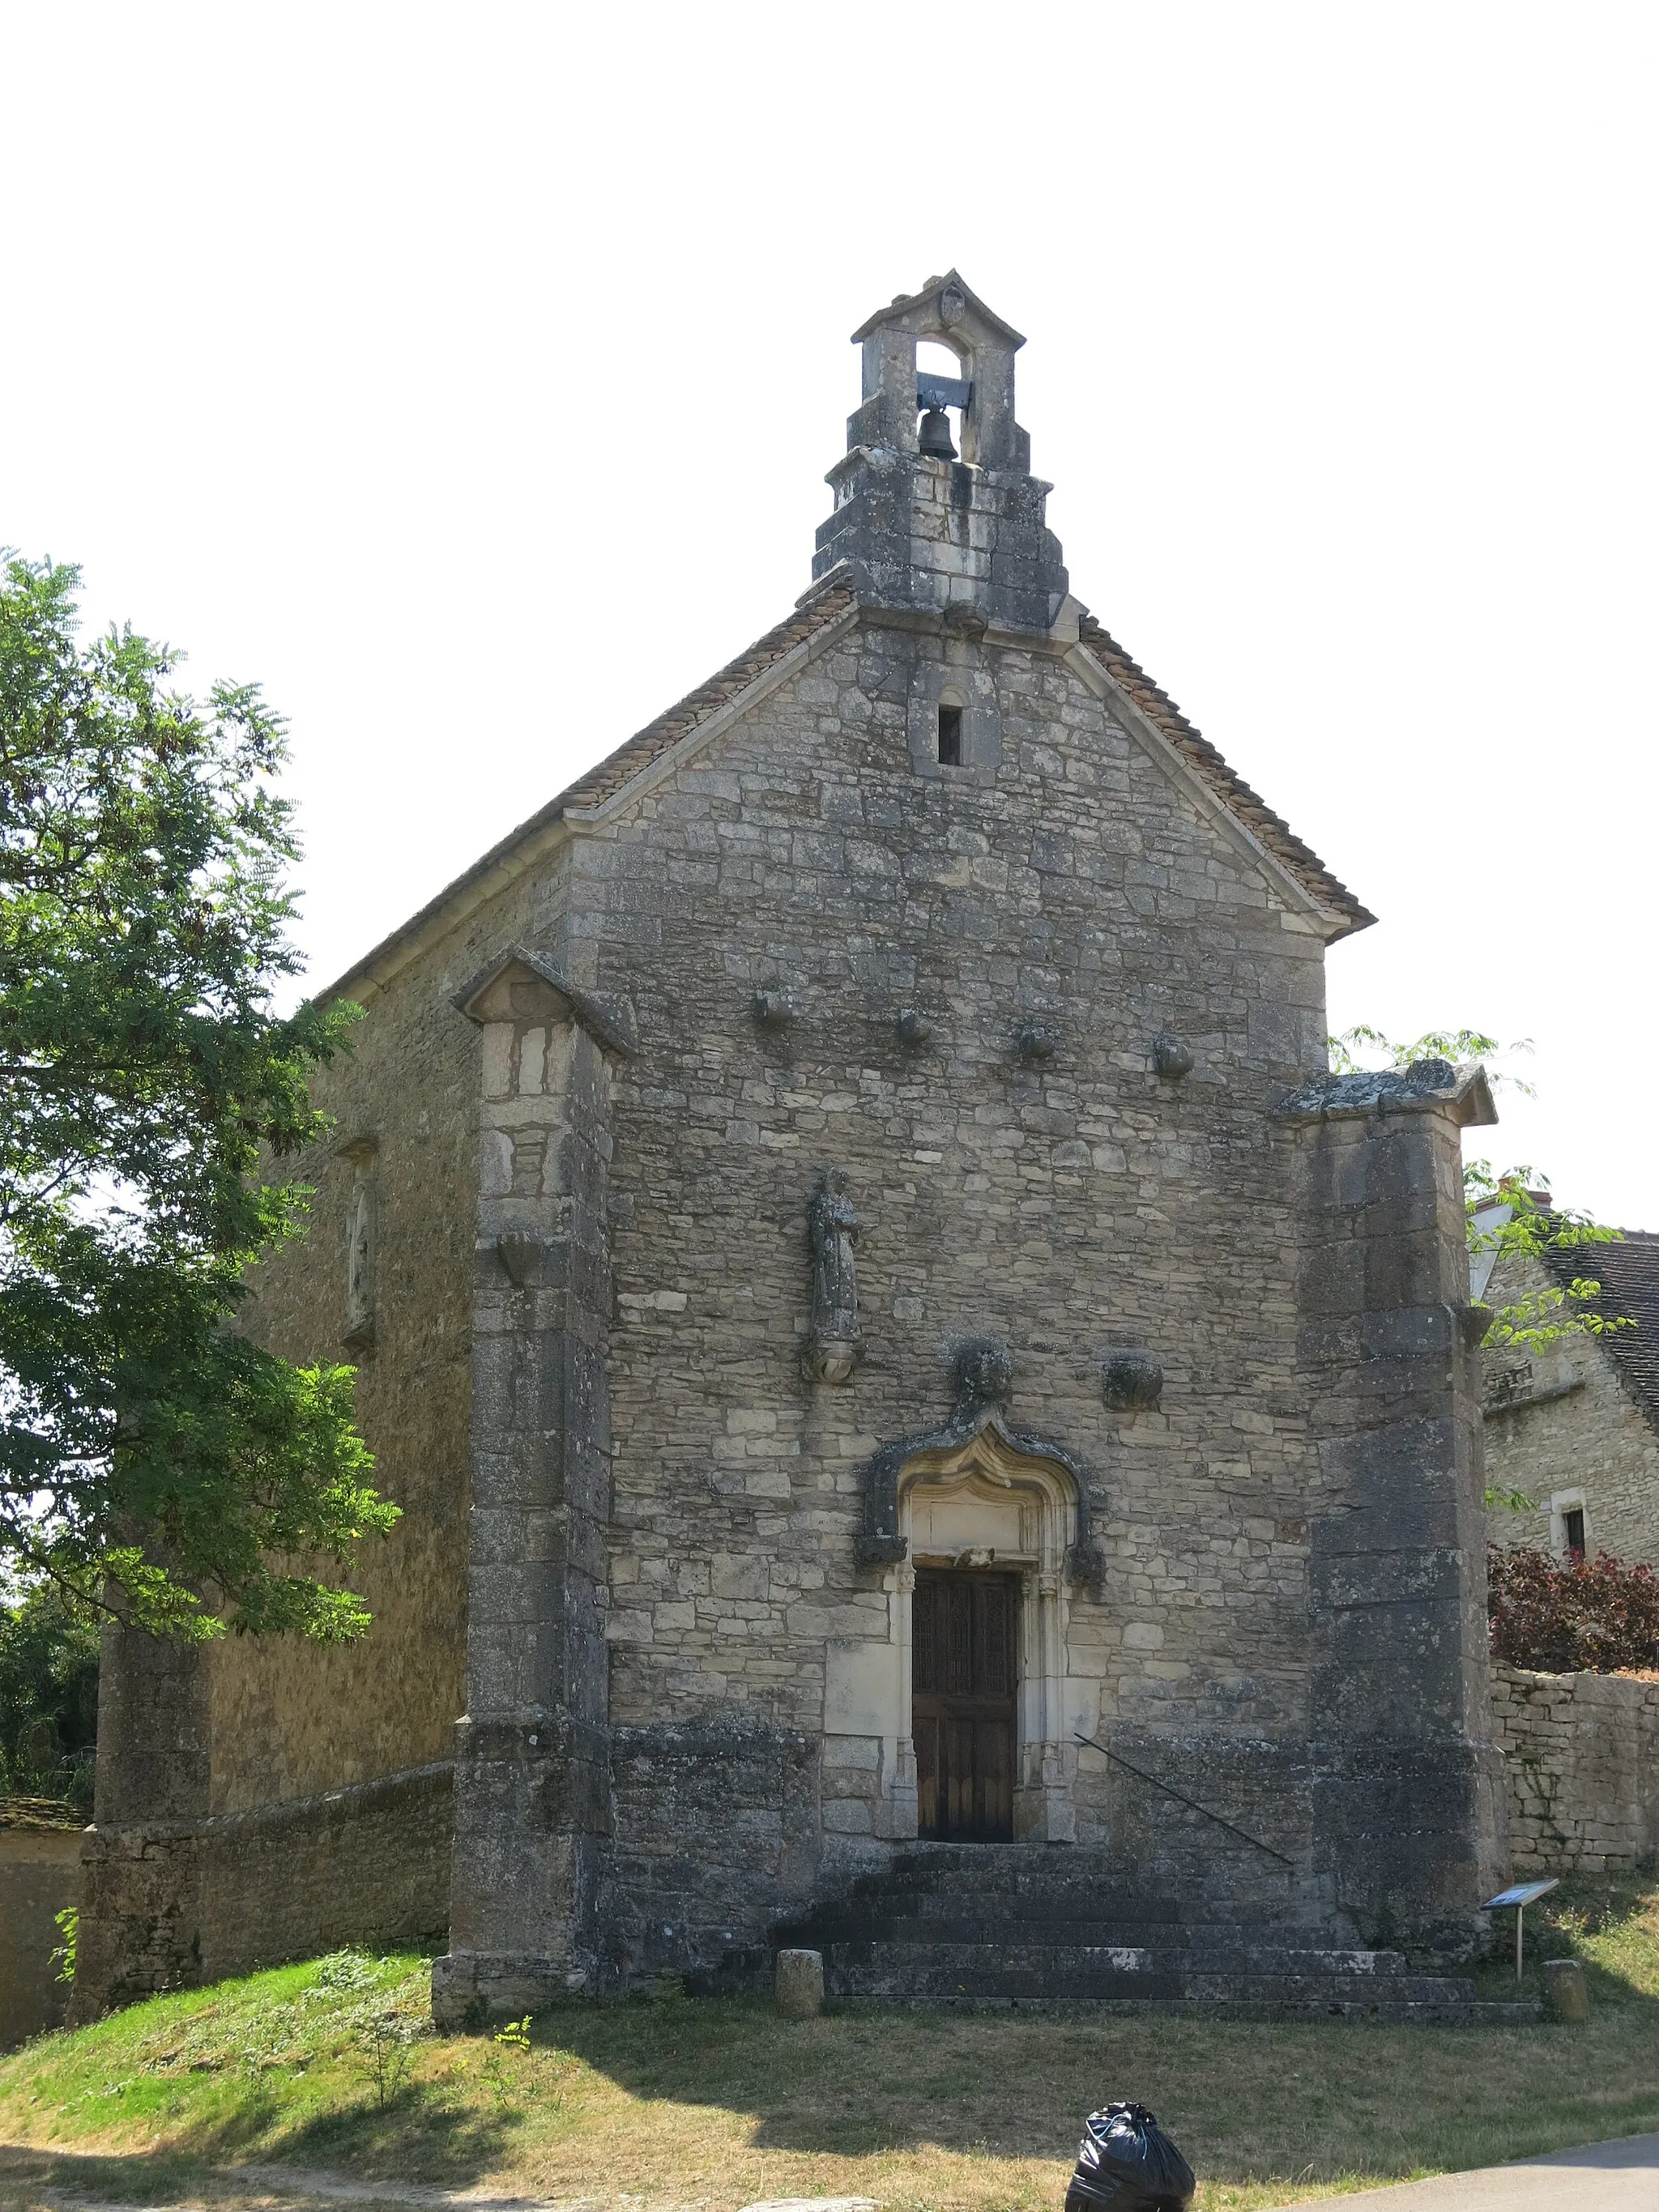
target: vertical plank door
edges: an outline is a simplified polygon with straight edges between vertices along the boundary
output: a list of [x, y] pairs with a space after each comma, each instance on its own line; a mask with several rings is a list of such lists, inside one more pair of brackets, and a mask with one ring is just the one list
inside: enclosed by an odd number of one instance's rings
[[920, 1835], [957, 1842], [1012, 1840], [1018, 1581], [1016, 1577], [961, 1571], [919, 1569], [913, 1599], [913, 1727], [917, 1758]]

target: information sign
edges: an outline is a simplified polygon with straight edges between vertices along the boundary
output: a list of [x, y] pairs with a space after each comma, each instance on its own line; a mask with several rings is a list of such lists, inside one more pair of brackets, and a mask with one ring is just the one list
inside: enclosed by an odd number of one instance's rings
[[1522, 1908], [1559, 1886], [1559, 1879], [1553, 1878], [1515, 1885], [1501, 1892], [1486, 1902], [1480, 1910], [1488, 1911], [1507, 1907]]
[[1522, 1984], [1523, 1961], [1523, 1927], [1525, 1906], [1559, 1886], [1559, 1877], [1512, 1885], [1491, 1899], [1480, 1909], [1487, 1911], [1513, 1907], [1516, 1911], [1516, 1960], [1517, 1987]]

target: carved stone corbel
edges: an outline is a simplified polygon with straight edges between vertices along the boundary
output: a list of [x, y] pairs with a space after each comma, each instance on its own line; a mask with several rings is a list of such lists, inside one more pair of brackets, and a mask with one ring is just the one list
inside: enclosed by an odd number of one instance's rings
[[1105, 1357], [1102, 1384], [1103, 1401], [1109, 1409], [1123, 1411], [1158, 1411], [1164, 1377], [1160, 1363], [1149, 1352], [1138, 1349], [1121, 1348], [1109, 1352]]
[[531, 1280], [539, 1267], [547, 1247], [545, 1239], [535, 1232], [525, 1230], [508, 1229], [502, 1231], [496, 1240], [497, 1253], [507, 1274], [516, 1285], [522, 1286]]

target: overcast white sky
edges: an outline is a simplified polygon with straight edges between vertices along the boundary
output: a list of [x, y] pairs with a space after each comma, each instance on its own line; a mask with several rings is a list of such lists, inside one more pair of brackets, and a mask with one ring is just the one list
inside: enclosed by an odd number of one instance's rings
[[0, 356], [0, 542], [83, 563], [89, 615], [123, 617], [189, 650], [191, 678], [257, 678], [290, 719], [307, 852], [305, 943], [320, 986], [568, 779], [785, 614], [801, 589], [858, 380], [848, 331], [882, 301], [951, 264], [1026, 336], [1018, 398], [1078, 593], [1382, 921], [1330, 957], [1331, 1016], [1405, 1033], [1465, 1023], [1535, 1040], [1536, 1105], [1510, 1103], [1491, 1149], [1624, 1225], [1659, 1229], [1659, 1157], [1650, 1136], [1659, 1028], [1650, 1018], [1655, 878], [1655, 114], [1659, 12], [1648, 4], [1193, 4], [576, 7], [0, 3], [0, 130], [9, 204]]

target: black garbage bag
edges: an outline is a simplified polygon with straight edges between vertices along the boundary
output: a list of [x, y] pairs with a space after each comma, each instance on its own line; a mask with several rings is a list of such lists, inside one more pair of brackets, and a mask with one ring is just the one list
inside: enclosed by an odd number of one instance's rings
[[1178, 2149], [1146, 2106], [1134, 2103], [1115, 2103], [1089, 2116], [1064, 2205], [1067, 2212], [1186, 2212], [1195, 2190], [1195, 2177]]

